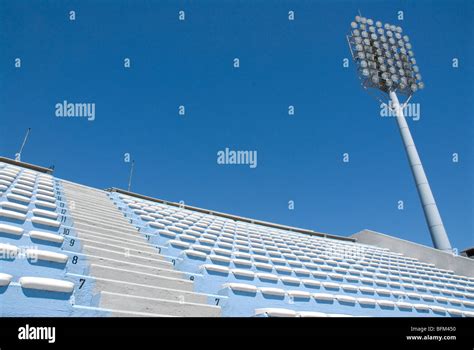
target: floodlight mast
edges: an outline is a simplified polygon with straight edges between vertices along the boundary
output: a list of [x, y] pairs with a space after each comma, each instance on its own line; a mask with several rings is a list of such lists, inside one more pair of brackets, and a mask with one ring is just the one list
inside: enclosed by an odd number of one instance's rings
[[[452, 252], [451, 246], [434, 198], [403, 112], [403, 108], [400, 104], [396, 91], [408, 96], [404, 106], [410, 100], [414, 92], [424, 87], [412, 49], [408, 36], [401, 36], [402, 28], [387, 23], [383, 27], [380, 21], [375, 22], [359, 15], [351, 24], [352, 30], [351, 35], [347, 37], [352, 56], [357, 65], [361, 85], [367, 90], [373, 88], [389, 96], [392, 103], [392, 107], [395, 111], [397, 123], [411, 169], [434, 246], [436, 249]], [[382, 103], [387, 103], [379, 98]], [[394, 40], [394, 36], [398, 41]]]
[[389, 95], [396, 114], [396, 118], [400, 133], [415, 182], [422, 205], [426, 221], [428, 225], [434, 247], [444, 251], [453, 251], [445, 229], [432, 192], [414, 142], [397, 96], [394, 91], [390, 91]]

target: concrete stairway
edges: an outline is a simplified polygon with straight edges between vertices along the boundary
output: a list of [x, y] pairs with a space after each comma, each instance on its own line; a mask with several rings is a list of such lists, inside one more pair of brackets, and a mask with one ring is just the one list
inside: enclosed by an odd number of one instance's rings
[[111, 310], [113, 316], [198, 316], [207, 317], [220, 316], [220, 307], [209, 305], [207, 295], [193, 292], [193, 283], [182, 272], [174, 270], [173, 265], [152, 246], [125, 218], [103, 191], [67, 182], [62, 182], [76, 233], [82, 244], [82, 253], [86, 255], [90, 266], [90, 275], [95, 281], [95, 292], [100, 294], [99, 308]]

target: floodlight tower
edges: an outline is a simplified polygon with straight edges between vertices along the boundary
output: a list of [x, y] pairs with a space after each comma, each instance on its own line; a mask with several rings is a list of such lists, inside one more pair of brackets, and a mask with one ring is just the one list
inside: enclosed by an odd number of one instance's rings
[[355, 21], [351, 22], [351, 30], [347, 39], [352, 56], [356, 64], [359, 78], [364, 89], [377, 92], [379, 101], [387, 105], [395, 111], [398, 126], [418, 192], [432, 239], [435, 248], [445, 251], [452, 251], [450, 243], [416, 148], [403, 112], [403, 108], [398, 99], [397, 93], [406, 96], [405, 106], [417, 90], [424, 88], [408, 35], [402, 35], [402, 27], [376, 21], [360, 16], [356, 16]]

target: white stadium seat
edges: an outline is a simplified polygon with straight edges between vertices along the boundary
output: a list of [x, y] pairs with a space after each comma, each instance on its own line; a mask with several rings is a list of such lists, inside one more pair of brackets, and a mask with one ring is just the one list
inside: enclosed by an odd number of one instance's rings
[[30, 237], [35, 239], [47, 241], [57, 243], [61, 243], [64, 241], [64, 237], [60, 235], [51, 233], [33, 230], [28, 232], [28, 233]]
[[33, 289], [46, 291], [55, 292], [71, 293], [74, 289], [74, 285], [72, 282], [54, 279], [49, 278], [31, 277], [21, 277], [19, 280], [21, 287], [27, 289]]
[[4, 273], [0, 273], [0, 287], [4, 287], [9, 285], [13, 277], [12, 275]]
[[36, 260], [40, 260], [47, 261], [64, 264], [68, 261], [68, 255], [60, 253], [50, 251], [34, 249], [27, 249], [26, 251], [26, 255], [29, 259]]
[[17, 236], [21, 236], [22, 235], [24, 231], [23, 228], [8, 224], [0, 223], [0, 233], [4, 233]]

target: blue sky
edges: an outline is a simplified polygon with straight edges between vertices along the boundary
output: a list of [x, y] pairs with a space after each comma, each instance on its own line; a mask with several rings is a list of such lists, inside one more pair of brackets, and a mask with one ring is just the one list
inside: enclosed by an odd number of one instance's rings
[[[432, 245], [394, 118], [381, 118], [379, 103], [360, 87], [353, 64], [345, 70], [341, 61], [349, 55], [345, 36], [358, 9], [367, 17], [400, 25], [411, 38], [426, 88], [413, 97], [421, 106], [421, 120], [408, 121], [452, 244], [461, 249], [474, 244], [473, 197], [473, 34], [474, 7], [470, 1], [200, 1], [0, 1], [0, 155], [14, 157], [29, 126], [33, 129], [22, 160], [43, 166], [55, 165], [58, 177], [99, 188], [127, 186], [129, 167], [122, 159], [128, 151], [136, 161], [133, 192], [239, 215], [346, 236], [367, 228], [424, 244]], [[55, 104], [62, 101], [96, 103], [96, 120], [56, 118]], [[217, 165], [217, 152], [226, 148], [258, 151], [258, 165], [254, 170], [244, 165]], [[178, 10], [186, 11], [186, 21], [178, 21]], [[131, 69], [123, 68], [124, 57], [131, 58]], [[287, 21], [288, 10], [295, 11], [295, 21]], [[186, 116], [178, 115], [178, 105], [185, 105]], [[76, 21], [69, 21], [69, 10], [76, 10]], [[288, 105], [295, 105], [295, 116], [288, 116]], [[13, 67], [17, 56], [23, 61], [20, 69]], [[350, 154], [350, 163], [341, 162], [345, 151]], [[240, 69], [233, 68], [233, 58], [240, 58]], [[452, 58], [459, 58], [459, 68], [452, 69]], [[397, 210], [397, 201], [404, 200], [405, 210]], [[459, 163], [452, 163], [452, 153], [459, 153]], [[396, 20], [399, 10], [404, 11], [404, 21]], [[294, 200], [295, 210], [288, 210], [289, 201]]]

